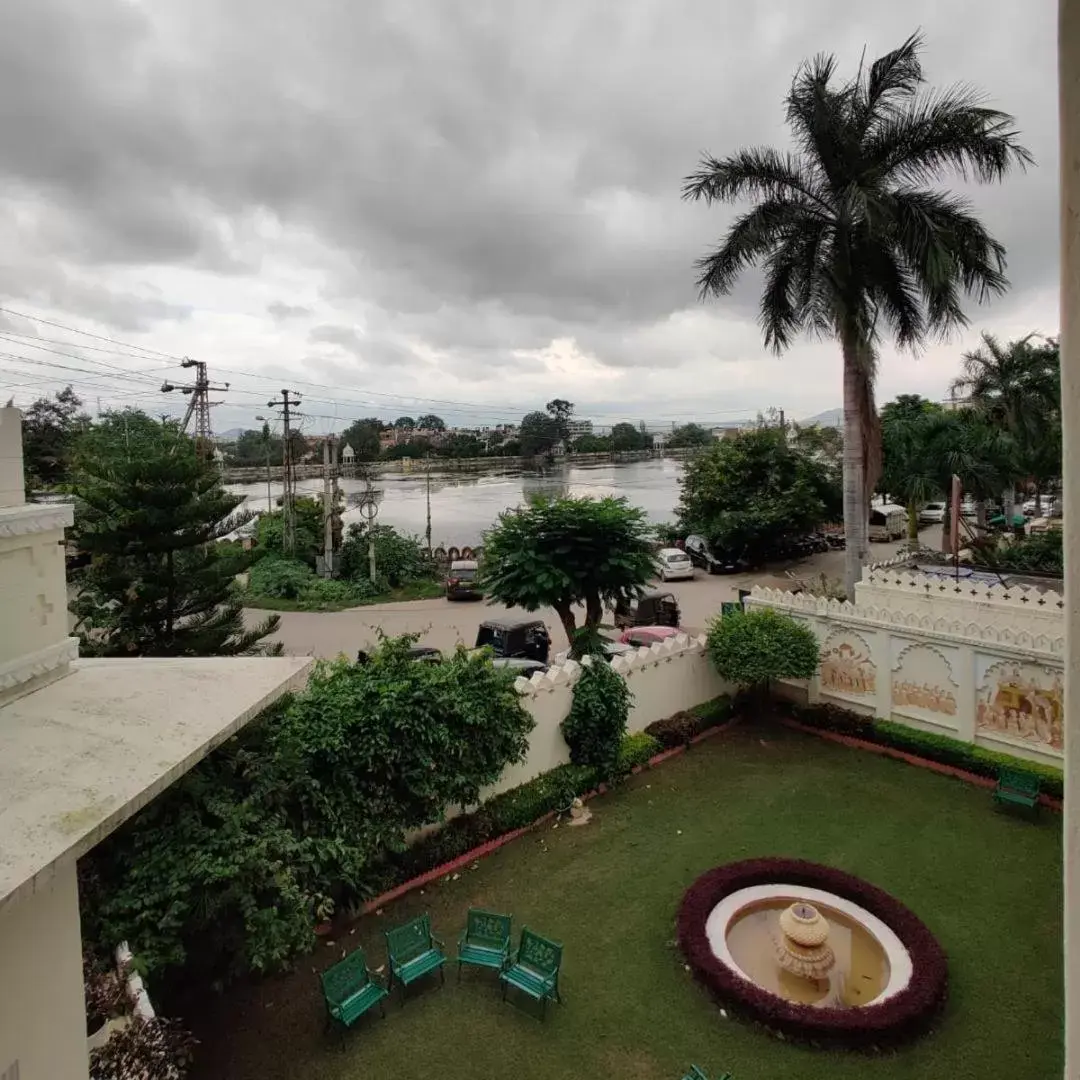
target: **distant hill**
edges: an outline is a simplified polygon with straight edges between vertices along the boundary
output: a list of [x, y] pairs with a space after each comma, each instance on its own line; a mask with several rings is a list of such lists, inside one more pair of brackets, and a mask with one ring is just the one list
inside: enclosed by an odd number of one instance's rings
[[843, 423], [843, 408], [834, 408], [820, 413], [798, 422], [804, 425], [811, 425], [815, 424], [825, 427], [842, 427]]
[[237, 440], [247, 429], [243, 428], [232, 428], [222, 432], [215, 433], [215, 439], [219, 441], [229, 442]]

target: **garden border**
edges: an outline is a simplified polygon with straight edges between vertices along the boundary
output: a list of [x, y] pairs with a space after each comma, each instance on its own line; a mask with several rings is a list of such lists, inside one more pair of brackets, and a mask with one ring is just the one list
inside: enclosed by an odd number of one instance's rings
[[[552, 809], [528, 824], [488, 840], [451, 860], [406, 881], [365, 902], [360, 909], [360, 915], [370, 914], [414, 890], [424, 887], [490, 854], [507, 844], [555, 817], [560, 812]], [[632, 775], [639, 773], [646, 767], [650, 769], [674, 757], [684, 753], [689, 747], [729, 729], [740, 720], [738, 714], [730, 713], [722, 722], [706, 729], [691, 738], [689, 743], [663, 750], [652, 756], [644, 766], [633, 766]], [[610, 785], [602, 783], [595, 788], [579, 797], [585, 802], [610, 790]]]
[[[701, 875], [684, 894], [677, 917], [678, 942], [696, 978], [721, 1001], [741, 1011], [782, 1036], [811, 1042], [874, 1049], [906, 1040], [924, 1032], [947, 998], [948, 970], [946, 954], [930, 930], [910, 909], [881, 889], [860, 878], [825, 865], [794, 859], [767, 857], [739, 861], [714, 868]], [[713, 954], [705, 927], [710, 914], [723, 897], [746, 887], [777, 882], [820, 888], [854, 902], [882, 920], [897, 934], [913, 961], [913, 974], [907, 986], [883, 1002], [852, 1009], [822, 1008], [791, 1003], [745, 980]]]
[[[880, 743], [876, 743], [853, 736], [804, 724], [794, 718], [782, 716], [781, 721], [786, 727], [848, 747], [871, 752], [910, 764], [946, 776], [956, 778], [985, 789], [994, 789], [997, 783], [994, 778], [981, 775]], [[1041, 791], [1038, 797], [1039, 804], [1059, 812], [1063, 810], [1062, 801]]]

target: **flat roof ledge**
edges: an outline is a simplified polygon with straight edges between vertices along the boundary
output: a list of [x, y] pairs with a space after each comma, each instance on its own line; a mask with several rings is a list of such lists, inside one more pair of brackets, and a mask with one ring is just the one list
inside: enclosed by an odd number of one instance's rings
[[34, 891], [39, 881], [48, 880], [57, 867], [76, 860], [270, 704], [289, 691], [302, 688], [315, 661], [308, 657], [87, 659], [74, 662], [68, 675], [0, 708], [0, 907]]

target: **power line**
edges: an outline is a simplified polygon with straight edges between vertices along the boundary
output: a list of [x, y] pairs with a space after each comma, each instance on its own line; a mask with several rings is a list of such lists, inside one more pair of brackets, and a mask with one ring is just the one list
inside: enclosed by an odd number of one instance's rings
[[146, 353], [181, 362], [183, 358], [159, 351], [148, 347], [134, 346], [103, 335], [96, 334], [74, 327], [0, 306], [0, 313], [15, 316], [94, 339], [129, 348], [140, 349]]
[[[287, 389], [282, 389], [282, 400], [272, 400], [266, 403], [269, 408], [282, 408], [283, 433], [283, 549], [286, 555], [291, 556], [295, 554], [296, 537], [295, 526], [295, 508], [294, 504], [295, 484], [290, 423], [295, 414], [291, 410], [300, 404], [300, 396]], [[296, 394], [294, 398], [290, 400], [290, 393]]]

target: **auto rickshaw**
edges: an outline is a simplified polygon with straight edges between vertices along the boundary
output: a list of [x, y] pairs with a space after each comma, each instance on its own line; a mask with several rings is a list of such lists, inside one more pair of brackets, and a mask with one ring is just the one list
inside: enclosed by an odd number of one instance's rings
[[619, 630], [637, 626], [662, 626], [679, 627], [681, 611], [673, 593], [658, 590], [644, 593], [636, 602], [619, 601], [616, 605], [614, 612], [614, 623]]
[[477, 648], [486, 647], [491, 649], [495, 657], [518, 657], [548, 663], [551, 639], [544, 622], [538, 619], [516, 618], [489, 619], [480, 624], [475, 644]]

